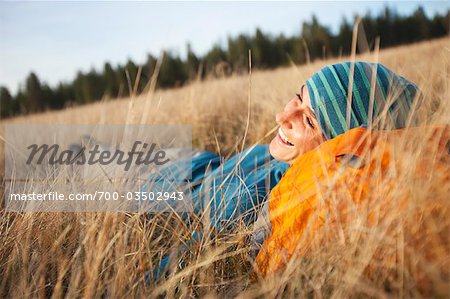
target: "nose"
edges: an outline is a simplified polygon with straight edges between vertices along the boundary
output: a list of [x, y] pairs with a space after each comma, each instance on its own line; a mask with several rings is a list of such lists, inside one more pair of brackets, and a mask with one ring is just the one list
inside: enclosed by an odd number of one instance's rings
[[292, 129], [292, 123], [289, 121], [291, 113], [284, 111], [277, 114], [276, 115], [276, 121], [279, 125], [288, 129]]

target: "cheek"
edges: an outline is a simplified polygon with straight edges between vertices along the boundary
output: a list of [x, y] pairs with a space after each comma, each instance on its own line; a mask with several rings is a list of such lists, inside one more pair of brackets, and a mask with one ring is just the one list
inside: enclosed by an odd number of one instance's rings
[[305, 133], [303, 128], [297, 128], [299, 129], [295, 130], [295, 134], [292, 135], [292, 137], [294, 145], [298, 146], [304, 144], [307, 139], [307, 135]]
[[305, 152], [310, 150], [316, 147], [320, 144], [319, 138], [318, 138], [317, 134], [314, 134], [302, 131], [301, 134], [297, 134], [293, 136], [294, 140], [294, 144], [297, 149], [301, 152]]

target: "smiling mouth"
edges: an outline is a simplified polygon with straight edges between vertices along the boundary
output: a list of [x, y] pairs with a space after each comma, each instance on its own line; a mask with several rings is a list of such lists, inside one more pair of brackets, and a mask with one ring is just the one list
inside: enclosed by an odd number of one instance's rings
[[287, 146], [293, 147], [294, 145], [287, 137], [284, 132], [283, 132], [281, 128], [279, 128], [278, 133], [278, 137], [282, 144], [286, 145]]

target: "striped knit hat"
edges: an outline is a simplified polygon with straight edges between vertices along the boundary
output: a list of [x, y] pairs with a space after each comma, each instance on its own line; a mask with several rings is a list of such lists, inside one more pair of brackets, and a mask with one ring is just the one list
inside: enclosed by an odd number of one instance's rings
[[[324, 67], [305, 82], [311, 99], [311, 104], [324, 134], [327, 139], [333, 138], [353, 128], [361, 126], [378, 127], [389, 129], [405, 127], [408, 121], [409, 113], [414, 99], [420, 92], [416, 85], [395, 73], [379, 63], [354, 62], [354, 70], [350, 116], [350, 123], [347, 127], [348, 88], [350, 81], [351, 62], [345, 62]], [[371, 80], [375, 80], [375, 89], [372, 102], [370, 99], [371, 95]], [[376, 75], [373, 79], [372, 74]]]

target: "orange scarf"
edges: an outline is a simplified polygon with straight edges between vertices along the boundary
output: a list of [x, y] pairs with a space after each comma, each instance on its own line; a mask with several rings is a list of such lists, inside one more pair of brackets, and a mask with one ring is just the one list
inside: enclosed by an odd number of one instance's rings
[[[316, 233], [324, 224], [339, 225], [346, 222], [346, 209], [352, 208], [365, 207], [376, 192], [386, 192], [385, 200], [379, 206], [386, 207], [392, 204], [389, 200], [389, 190], [395, 190], [393, 175], [403, 175], [399, 173], [393, 174], [393, 169], [401, 170], [405, 159], [398, 159], [395, 150], [399, 141], [414, 142], [419, 139], [435, 147], [421, 152], [421, 159], [415, 165], [414, 173], [420, 177], [439, 166], [442, 175], [438, 177], [450, 183], [449, 167], [436, 158], [436, 142], [440, 143], [438, 151], [443, 152], [449, 137], [449, 126], [432, 128], [428, 127], [385, 131], [372, 131], [362, 128], [356, 128], [325, 142], [317, 148], [302, 155], [292, 164], [276, 187], [272, 190], [269, 203], [271, 225], [271, 233], [264, 243], [256, 259], [257, 268], [264, 275], [275, 272], [283, 268], [294, 254], [303, 254]], [[411, 194], [397, 194], [396, 208], [403, 208]], [[380, 218], [379, 214], [375, 217], [369, 207], [368, 223], [374, 225]], [[342, 194], [347, 198], [342, 200]], [[393, 161], [396, 166], [392, 169]]]

